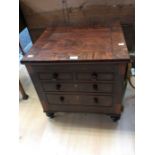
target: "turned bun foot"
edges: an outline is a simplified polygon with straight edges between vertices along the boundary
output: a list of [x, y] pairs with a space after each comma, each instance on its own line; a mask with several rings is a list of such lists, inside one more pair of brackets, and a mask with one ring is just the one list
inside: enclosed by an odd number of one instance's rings
[[23, 99], [26, 100], [30, 97], [26, 94], [26, 95], [23, 96]]
[[120, 118], [120, 116], [110, 116], [113, 121], [113, 122], [117, 122]]
[[55, 117], [54, 113], [46, 112], [46, 116], [48, 116], [50, 118], [54, 118]]

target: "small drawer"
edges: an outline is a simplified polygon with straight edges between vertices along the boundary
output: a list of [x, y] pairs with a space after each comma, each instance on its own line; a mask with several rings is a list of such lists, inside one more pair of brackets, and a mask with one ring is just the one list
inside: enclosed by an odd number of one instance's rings
[[109, 107], [107, 106], [112, 106], [112, 96], [106, 96], [102, 95], [104, 96], [94, 95], [88, 95], [90, 96], [86, 96], [80, 97], [79, 102], [80, 104], [85, 105], [91, 105], [100, 106], [104, 106]]
[[59, 94], [61, 95], [55, 94], [46, 94], [47, 100], [49, 104], [54, 104], [58, 105], [67, 104], [77, 104], [77, 101], [75, 95], [69, 95]]
[[114, 73], [106, 73], [96, 72], [92, 72], [86, 73], [88, 72], [85, 72], [81, 73], [77, 73], [76, 78], [78, 79], [76, 80], [83, 81], [113, 81], [114, 79]]
[[40, 81], [41, 80], [47, 80], [58, 81], [61, 80], [59, 81], [64, 80], [72, 80], [73, 78], [72, 73], [66, 73], [62, 72], [58, 73], [59, 72], [55, 72], [51, 73], [38, 73]]
[[61, 83], [55, 82], [56, 83], [48, 82], [42, 82], [42, 86], [44, 91], [46, 92], [51, 91], [66, 91], [64, 92], [73, 91], [77, 91], [77, 87], [74, 87], [76, 86], [72, 83], [65, 83], [59, 82]]
[[91, 105], [100, 106], [104, 106], [109, 107], [107, 106], [112, 106], [112, 96], [107, 96], [101, 95], [103, 96], [95, 95], [79, 95], [71, 94], [67, 95], [61, 94], [62, 95], [54, 94], [46, 94], [49, 105], [50, 104], [63, 105], [61, 104], [76, 105], [87, 105], [85, 106]]
[[97, 92], [112, 93], [113, 87], [114, 86], [110, 83], [111, 84], [95, 83], [90, 84], [92, 83], [58, 83], [46, 82], [42, 82], [42, 86], [44, 91], [46, 92], [51, 91], [59, 91], [70, 92], [68, 91], [73, 92]]
[[82, 84], [78, 84], [77, 87], [78, 91], [83, 92], [91, 92], [96, 93], [100, 92], [105, 93], [110, 93], [111, 94], [113, 90], [113, 84], [111, 83], [107, 84], [99, 83], [86, 83]]

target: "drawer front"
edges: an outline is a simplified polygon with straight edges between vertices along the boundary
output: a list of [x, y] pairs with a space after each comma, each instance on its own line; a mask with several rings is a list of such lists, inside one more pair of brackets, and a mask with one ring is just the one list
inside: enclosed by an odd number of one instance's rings
[[[112, 64], [113, 65], [98, 63], [91, 64], [91, 63], [84, 65], [79, 63], [77, 64], [72, 64], [68, 65], [67, 63], [61, 64], [57, 63], [54, 66], [52, 62], [48, 64], [35, 64], [27, 65], [28, 70], [38, 94], [42, 104], [44, 111], [67, 111], [100, 112], [104, 112], [113, 113], [118, 112], [119, 109], [114, 105], [121, 103], [122, 90], [122, 86], [124, 71], [122, 65]], [[61, 84], [61, 86], [56, 86], [57, 84]], [[58, 76], [53, 74], [58, 73]], [[94, 85], [97, 84], [97, 87]]]
[[108, 96], [94, 95], [74, 95], [72, 94], [68, 95], [60, 94], [62, 95], [54, 94], [46, 94], [46, 95], [49, 105], [51, 104], [52, 105], [87, 105], [104, 106], [109, 107], [107, 106], [112, 106], [112, 96]]
[[46, 92], [51, 91], [55, 91], [62, 92], [60, 91], [69, 92], [94, 92], [98, 93], [96, 92], [112, 93], [113, 89], [113, 84], [109, 83], [110, 84], [96, 83], [91, 83], [93, 84], [87, 83], [58, 83], [46, 82], [42, 82], [42, 86], [44, 91]]
[[94, 72], [85, 72], [81, 73], [77, 73], [76, 75], [76, 79], [79, 81], [113, 81], [114, 79], [114, 73], [108, 73]]
[[93, 83], [91, 84], [78, 84], [77, 87], [78, 91], [91, 92], [98, 93], [99, 92], [108, 93], [112, 93], [113, 89], [113, 84], [109, 83], [109, 84]]
[[59, 81], [63, 80], [67, 81], [68, 80], [72, 80], [73, 78], [73, 77], [72, 73], [58, 72], [52, 72], [54, 73], [50, 72], [52, 73], [38, 73], [39, 79], [42, 80], [46, 80]]
[[40, 64], [36, 65], [34, 64], [30, 66], [37, 72], [65, 72], [63, 71], [68, 72], [89, 72], [87, 71], [92, 72], [104, 72], [106, 73], [111, 72], [113, 73], [117, 66], [113, 64], [97, 63], [93, 62], [85, 63], [79, 62], [75, 63], [71, 63], [67, 62], [67, 63], [49, 64], [39, 65]]

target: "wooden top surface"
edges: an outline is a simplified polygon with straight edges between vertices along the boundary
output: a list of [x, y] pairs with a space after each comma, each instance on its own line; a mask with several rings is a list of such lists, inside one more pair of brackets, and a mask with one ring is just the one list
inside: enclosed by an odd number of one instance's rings
[[120, 26], [117, 26], [113, 27], [109, 27], [87, 28], [58, 28], [54, 29], [50, 28], [47, 28], [41, 36], [35, 43], [28, 54], [23, 57], [22, 63], [33, 62], [50, 62], [73, 61], [129, 61], [129, 56], [127, 48], [121, 27]]

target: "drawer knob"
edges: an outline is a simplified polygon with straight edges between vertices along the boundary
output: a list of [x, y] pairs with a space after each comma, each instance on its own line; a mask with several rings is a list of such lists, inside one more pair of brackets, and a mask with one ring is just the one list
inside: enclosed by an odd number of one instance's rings
[[64, 97], [62, 95], [60, 98], [61, 103], [62, 102], [64, 101]]
[[95, 71], [93, 74], [92, 72], [92, 80], [97, 80], [98, 75], [97, 74]]
[[99, 102], [97, 97], [94, 97], [94, 102], [97, 103]]
[[54, 73], [53, 75], [53, 79], [56, 80], [58, 79], [58, 73]]
[[94, 84], [93, 87], [94, 90], [98, 90], [98, 85], [96, 84]]
[[61, 86], [60, 84], [57, 84], [56, 87], [57, 90], [60, 90]]

